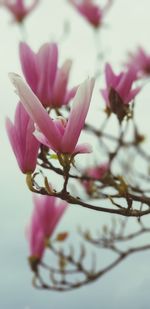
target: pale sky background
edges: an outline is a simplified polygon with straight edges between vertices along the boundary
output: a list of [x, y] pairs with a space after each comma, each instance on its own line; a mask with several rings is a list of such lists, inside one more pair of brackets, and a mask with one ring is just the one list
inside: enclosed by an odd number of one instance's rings
[[[150, 271], [149, 266], [150, 252], [140, 253], [129, 258], [115, 269], [100, 280], [92, 284], [68, 293], [43, 292], [36, 291], [31, 285], [31, 279], [32, 275], [27, 264], [28, 249], [24, 234], [25, 226], [30, 216], [32, 208], [32, 202], [31, 195], [25, 185], [25, 177], [20, 172], [6, 136], [4, 124], [6, 115], [13, 119], [14, 112], [17, 101], [13, 88], [8, 79], [8, 72], [13, 71], [21, 74], [18, 56], [18, 43], [22, 38], [21, 32], [16, 25], [10, 23], [11, 16], [1, 8], [0, 13], [0, 108], [0, 185], [1, 194], [0, 211], [0, 245], [1, 249], [0, 260], [0, 289], [1, 293], [0, 300], [0, 309], [46, 309], [50, 308], [61, 309], [77, 308], [96, 309], [112, 309], [121, 308], [150, 309], [150, 297], [149, 291], [150, 281]], [[28, 43], [36, 50], [45, 42], [52, 40], [60, 42], [60, 64], [66, 57], [74, 60], [71, 85], [78, 83], [94, 73], [94, 63], [95, 40], [93, 30], [68, 4], [66, 0], [42, 0], [39, 6], [26, 21], [26, 35]], [[101, 31], [99, 48], [105, 51], [105, 58], [118, 68], [125, 58], [127, 51], [133, 50], [140, 44], [150, 53], [150, 0], [114, 0], [114, 5], [105, 19], [105, 26]], [[59, 230], [69, 230], [74, 232], [78, 223], [83, 226], [88, 226], [92, 229], [104, 223], [108, 223], [110, 219], [108, 215], [99, 214], [84, 210], [79, 207], [72, 206], [69, 210], [59, 226]], [[149, 132], [149, 117], [150, 85], [148, 82], [137, 99], [137, 114], [138, 120], [142, 127], [143, 132]], [[63, 31], [64, 22], [70, 23], [71, 31], [65, 40], [61, 39]], [[95, 119], [92, 112], [88, 119]]]

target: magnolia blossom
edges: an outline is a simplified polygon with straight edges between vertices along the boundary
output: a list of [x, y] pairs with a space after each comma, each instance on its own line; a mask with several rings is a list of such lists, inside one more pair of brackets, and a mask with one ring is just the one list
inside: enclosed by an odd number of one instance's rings
[[136, 53], [135, 54], [131, 54], [130, 57], [129, 61], [127, 65], [130, 68], [134, 69], [137, 74], [137, 76], [150, 75], [150, 55], [145, 52], [143, 48], [139, 47]]
[[102, 9], [99, 5], [95, 4], [93, 0], [69, 0], [69, 1], [77, 10], [82, 16], [96, 28], [98, 28], [102, 23], [103, 18], [110, 5], [112, 2], [112, 0], [107, 0], [106, 4]]
[[6, 120], [6, 126], [7, 132], [12, 148], [17, 160], [18, 164], [20, 168], [23, 173], [30, 173], [34, 171], [35, 169], [37, 160], [38, 152], [40, 144], [34, 136], [33, 134], [34, 130], [34, 124], [32, 120], [30, 118], [28, 114], [21, 103], [18, 103], [16, 110], [14, 123], [14, 125], [8, 117]]
[[110, 99], [110, 93], [111, 89], [115, 90], [115, 91], [119, 96], [122, 101], [123, 104], [127, 104], [128, 105], [135, 97], [138, 93], [139, 93], [140, 89], [139, 87], [132, 89], [133, 87], [133, 83], [136, 81], [137, 77], [135, 70], [131, 68], [125, 72], [121, 72], [120, 74], [116, 75], [113, 71], [110, 65], [107, 63], [105, 67], [105, 71], [106, 87], [105, 89], [101, 90], [102, 95], [107, 105], [111, 108], [111, 103], [112, 103]]
[[[98, 180], [102, 179], [106, 174], [108, 172], [109, 168], [109, 164], [108, 163], [105, 163], [92, 167], [89, 168], [84, 171], [84, 175]], [[94, 189], [94, 181], [92, 180], [84, 180], [82, 183], [87, 193], [89, 194], [93, 193]]]
[[60, 199], [50, 196], [36, 195], [36, 193], [33, 197], [34, 204], [34, 208], [29, 227], [27, 229], [27, 236], [29, 243], [30, 258], [31, 257], [40, 260], [42, 257], [44, 253], [45, 247], [45, 240], [50, 237], [51, 237], [58, 223], [67, 207], [67, 203], [65, 201], [61, 201]]
[[41, 143], [47, 146], [57, 153], [62, 154], [70, 154], [83, 153], [91, 151], [91, 147], [86, 144], [77, 145], [78, 140], [82, 129], [83, 128], [88, 111], [90, 103], [94, 85], [94, 80], [90, 79], [86, 80], [78, 89], [74, 99], [72, 108], [69, 117], [68, 121], [60, 119], [53, 121], [48, 114], [44, 108], [39, 100], [29, 87], [22, 79], [19, 75], [10, 72], [10, 77], [14, 85], [22, 103], [26, 109], [32, 119], [36, 124], [39, 130], [35, 132], [35, 135]]
[[25, 43], [20, 43], [20, 59], [22, 67], [23, 72], [27, 82], [28, 83], [43, 105], [45, 107], [51, 107], [58, 108], [62, 106], [67, 104], [74, 96], [78, 87], [75, 87], [68, 91], [68, 83], [70, 71], [72, 63], [69, 59], [65, 61], [61, 68], [58, 67], [58, 46], [54, 43], [47, 43], [41, 46], [41, 47], [37, 53], [34, 53], [29, 46]]
[[1, 0], [1, 4], [8, 9], [13, 16], [15, 21], [21, 23], [28, 14], [35, 8], [39, 1], [40, 0], [31, 0], [31, 5], [26, 7], [25, 0]]

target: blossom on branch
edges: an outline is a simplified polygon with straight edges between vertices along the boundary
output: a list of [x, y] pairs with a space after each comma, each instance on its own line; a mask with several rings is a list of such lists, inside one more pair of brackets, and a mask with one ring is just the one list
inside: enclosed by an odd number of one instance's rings
[[12, 73], [10, 73], [11, 80], [14, 85], [22, 103], [32, 119], [36, 124], [38, 129], [35, 133], [35, 135], [41, 143], [47, 146], [51, 149], [58, 154], [68, 154], [85, 153], [91, 151], [91, 147], [86, 144], [77, 145], [78, 140], [85, 123], [85, 119], [87, 115], [91, 99], [94, 85], [94, 79], [88, 79], [83, 83], [79, 87], [76, 94], [74, 99], [72, 108], [69, 117], [68, 121], [62, 118], [57, 120], [53, 121], [44, 108], [39, 100], [28, 85], [27, 85], [19, 75]]
[[33, 134], [35, 127], [34, 129], [34, 124], [32, 120], [30, 118], [28, 114], [21, 103], [18, 103], [16, 110], [14, 123], [14, 125], [8, 117], [6, 120], [6, 128], [10, 143], [17, 160], [18, 164], [20, 168], [23, 173], [30, 173], [34, 171], [36, 167], [38, 152], [40, 144], [34, 136]]
[[107, 0], [106, 5], [102, 8], [97, 4], [95, 4], [93, 0], [68, 0], [84, 18], [91, 24], [96, 28], [97, 28], [102, 24], [103, 18], [105, 14], [110, 6], [112, 2], [112, 0]]
[[121, 72], [120, 74], [116, 75], [113, 71], [111, 65], [107, 63], [105, 67], [105, 72], [106, 88], [100, 91], [104, 99], [107, 106], [113, 113], [117, 114], [119, 120], [122, 121], [122, 120], [126, 114], [126, 112], [128, 108], [129, 103], [131, 103], [135, 97], [139, 92], [141, 88], [137, 87], [133, 89], [133, 84], [137, 79], [137, 74], [133, 68], [128, 69], [126, 72]]
[[27, 237], [29, 242], [30, 260], [30, 261], [33, 265], [35, 261], [39, 261], [42, 257], [44, 253], [46, 245], [45, 244], [47, 239], [52, 236], [53, 233], [58, 223], [67, 207], [67, 203], [55, 197], [50, 196], [38, 195], [34, 194], [33, 196], [34, 208], [29, 227], [27, 229]]
[[69, 78], [70, 71], [72, 63], [71, 60], [66, 60], [60, 69], [58, 66], [58, 46], [54, 43], [47, 43], [41, 46], [41, 47], [37, 53], [34, 53], [29, 46], [25, 43], [20, 43], [20, 59], [22, 67], [23, 72], [27, 82], [28, 83], [43, 105], [45, 107], [49, 107], [58, 108], [62, 106], [67, 104], [73, 98], [76, 92], [77, 86], [69, 90], [67, 89]]
[[95, 194], [95, 190], [96, 188], [93, 179], [95, 180], [99, 180], [104, 178], [107, 173], [109, 169], [109, 165], [108, 163], [104, 163], [102, 164], [88, 168], [84, 171], [84, 175], [89, 177], [90, 178], [91, 176], [91, 180], [89, 179], [82, 181], [82, 183], [86, 191], [89, 195], [93, 195], [94, 192]]
[[33, 10], [39, 2], [39, 0], [33, 0], [31, 1], [31, 5], [27, 7], [25, 3], [25, 0], [2, 0], [0, 4], [1, 4], [8, 9], [13, 16], [15, 21], [19, 23], [22, 23], [26, 16], [30, 14], [31, 10], [32, 12]]

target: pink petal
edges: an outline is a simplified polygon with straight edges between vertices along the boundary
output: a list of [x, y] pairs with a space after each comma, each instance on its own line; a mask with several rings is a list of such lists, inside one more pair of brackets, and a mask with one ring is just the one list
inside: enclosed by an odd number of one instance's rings
[[19, 145], [20, 143], [22, 150], [22, 154], [23, 152], [25, 153], [26, 146], [24, 140], [26, 135], [27, 129], [28, 124], [29, 120], [30, 119], [28, 114], [21, 103], [19, 102], [16, 109], [15, 115], [14, 126], [15, 126], [19, 141]]
[[59, 199], [55, 197], [51, 196], [42, 196], [34, 194], [33, 197], [34, 204], [36, 208], [37, 215], [38, 215], [40, 223], [40, 225], [44, 233], [45, 237], [50, 237], [54, 231], [60, 219], [67, 207], [67, 202], [62, 201]]
[[109, 103], [108, 94], [108, 89], [103, 89], [100, 91], [105, 101], [106, 105], [110, 104]]
[[17, 0], [17, 3], [16, 3], [18, 11], [23, 11], [25, 8], [24, 4], [24, 0]]
[[20, 55], [20, 59], [23, 72], [27, 82], [29, 84], [33, 91], [35, 91], [37, 87], [38, 77], [38, 75], [36, 63], [36, 56], [35, 54], [26, 43], [20, 43], [19, 49]]
[[74, 153], [81, 153], [79, 154], [91, 153], [92, 151], [92, 146], [89, 144], [83, 143], [85, 144], [80, 144], [75, 147]]
[[9, 118], [6, 118], [6, 128], [10, 143], [12, 147], [13, 151], [15, 155], [19, 166], [23, 173], [27, 172], [26, 171], [24, 168], [23, 162], [23, 158], [22, 154], [21, 145], [20, 145], [16, 129], [15, 128]]
[[[59, 203], [58, 203], [58, 199], [56, 200], [55, 198], [55, 203], [57, 203], [55, 206], [55, 211], [54, 209], [55, 213], [53, 215], [53, 220], [51, 222], [51, 227], [50, 225], [47, 231], [48, 234], [51, 235], [52, 235], [52, 234], [57, 226], [58, 223], [61, 218], [66, 210], [68, 205], [67, 202], [61, 201], [59, 199]], [[52, 218], [51, 213], [49, 208], [49, 213], [51, 218]]]
[[75, 95], [79, 86], [76, 86], [74, 87], [68, 91], [67, 92], [65, 96], [64, 103], [64, 104], [68, 104], [69, 101], [73, 98], [74, 98]]
[[113, 86], [113, 81], [115, 76], [111, 67], [109, 63], [108, 62], [105, 66], [105, 73], [106, 83], [107, 87], [109, 87]]
[[122, 76], [125, 74], [121, 73], [118, 75], [117, 75], [113, 72], [112, 68], [109, 63], [106, 63], [105, 67], [105, 71], [106, 85], [108, 89], [109, 92], [110, 87], [113, 87], [115, 89], [118, 84], [122, 78]]
[[34, 134], [35, 138], [42, 144], [46, 146], [51, 149], [53, 149], [55, 152], [55, 148], [54, 150], [53, 147], [50, 143], [48, 139], [46, 138], [44, 134], [37, 130], [35, 130], [33, 134]]
[[26, 133], [26, 140], [25, 147], [26, 145], [25, 154], [25, 158], [26, 164], [28, 167], [28, 169], [32, 171], [35, 170], [37, 161], [38, 152], [39, 150], [40, 144], [34, 136], [33, 133], [34, 129], [34, 125], [32, 120], [29, 120]]
[[57, 107], [61, 107], [64, 102], [66, 92], [69, 76], [70, 71], [72, 63], [72, 61], [70, 60], [66, 60], [62, 67], [63, 68], [58, 69], [57, 72], [55, 81], [54, 85], [53, 94], [54, 101], [53, 104]]
[[132, 100], [134, 99], [136, 95], [140, 92], [141, 88], [142, 87], [137, 87], [139, 88], [134, 89], [131, 91], [130, 92], [126, 99], [126, 104], [127, 104]]
[[117, 91], [120, 95], [122, 99], [126, 102], [126, 98], [132, 86], [132, 84], [136, 79], [136, 75], [135, 70], [131, 68], [132, 69], [130, 69], [124, 74], [119, 83], [117, 87], [116, 88]]
[[39, 147], [39, 143], [35, 138], [33, 135], [34, 126], [33, 122], [29, 117], [27, 113], [21, 103], [19, 103], [16, 109], [14, 125], [13, 125], [9, 119], [6, 120], [6, 128], [11, 145], [19, 165], [19, 166], [23, 173], [27, 173], [35, 170], [37, 158]]
[[48, 106], [50, 98], [52, 99], [52, 89], [55, 79], [57, 69], [58, 53], [57, 45], [54, 43], [50, 43], [52, 44], [47, 43], [42, 46], [39, 51], [37, 55], [37, 63], [39, 67], [39, 74], [38, 93], [39, 97], [42, 101], [45, 106]]
[[29, 242], [30, 254], [32, 256], [39, 257], [37, 258], [42, 258], [45, 249], [44, 240], [44, 235], [43, 231], [41, 227], [40, 220], [37, 210], [35, 206], [34, 209], [31, 219], [29, 227], [27, 229], [27, 238]]
[[76, 95], [74, 99], [73, 106], [71, 110], [69, 118], [62, 141], [62, 149], [64, 153], [69, 153], [73, 152], [78, 141], [80, 134], [85, 122], [85, 118], [86, 118], [90, 103], [94, 85], [94, 79], [92, 79], [84, 82], [78, 89]]

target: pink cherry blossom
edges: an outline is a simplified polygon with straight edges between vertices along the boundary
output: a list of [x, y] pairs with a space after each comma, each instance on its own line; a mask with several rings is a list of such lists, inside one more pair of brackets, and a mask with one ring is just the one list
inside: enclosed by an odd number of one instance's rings
[[102, 8], [98, 5], [94, 3], [94, 0], [69, 0], [69, 1], [84, 18], [96, 28], [97, 28], [102, 24], [103, 18], [110, 5], [112, 2], [112, 0], [108, 0], [106, 3], [106, 5]]
[[92, 95], [94, 84], [94, 79], [89, 79], [82, 83], [78, 89], [73, 101], [73, 105], [70, 113], [68, 121], [62, 121], [62, 119], [58, 119], [55, 121], [52, 120], [42, 105], [39, 100], [29, 87], [22, 79], [19, 75], [10, 72], [10, 78], [16, 89], [22, 103], [32, 119], [36, 123], [38, 130], [35, 134], [39, 141], [50, 148], [57, 153], [62, 154], [71, 154], [82, 153], [91, 151], [91, 147], [87, 144], [77, 145], [77, 144], [81, 131], [83, 128], [88, 111]]
[[128, 68], [130, 68], [134, 69], [137, 74], [138, 77], [145, 76], [143, 75], [147, 76], [150, 75], [150, 54], [147, 54], [143, 48], [141, 47], [139, 47], [135, 54], [130, 54], [130, 58], [128, 63], [127, 64]]
[[31, 0], [31, 5], [26, 7], [25, 0], [2, 0], [1, 3], [2, 5], [8, 9], [13, 16], [15, 21], [19, 23], [21, 23], [28, 14], [35, 8], [39, 1], [40, 0]]
[[34, 124], [32, 120], [30, 118], [28, 114], [21, 103], [18, 103], [16, 110], [14, 123], [14, 125], [8, 117], [6, 120], [6, 126], [7, 132], [12, 148], [17, 160], [18, 164], [20, 168], [23, 173], [29, 173], [34, 171], [35, 169], [37, 160], [38, 152], [40, 144], [34, 136], [33, 134], [34, 130]]
[[27, 82], [28, 83], [43, 105], [45, 107], [51, 107], [58, 108], [62, 106], [67, 104], [74, 96], [78, 87], [71, 88], [73, 89], [68, 90], [68, 84], [70, 71], [72, 63], [70, 60], [66, 60], [60, 69], [58, 66], [58, 46], [54, 43], [47, 43], [41, 46], [41, 47], [37, 53], [34, 53], [29, 46], [25, 43], [20, 43], [20, 59], [22, 67], [23, 72]]
[[27, 236], [29, 243], [29, 245], [30, 257], [34, 257], [36, 259], [40, 260], [43, 256], [45, 249], [45, 240], [50, 237], [51, 237], [57, 225], [65, 211], [67, 207], [67, 203], [66, 202], [59, 199], [51, 196], [47, 196], [39, 195], [34, 194], [33, 197], [34, 204], [34, 208], [29, 227], [27, 229]]
[[133, 89], [133, 83], [136, 81], [137, 77], [135, 70], [131, 68], [124, 72], [122, 72], [119, 74], [118, 75], [114, 73], [111, 66], [107, 63], [105, 67], [105, 71], [106, 87], [105, 89], [101, 90], [101, 92], [107, 106], [111, 107], [110, 97], [110, 93], [111, 89], [116, 90], [114, 91], [118, 94], [122, 101], [122, 103], [128, 105], [135, 97], [138, 93], [139, 93], [140, 89], [139, 87]]

